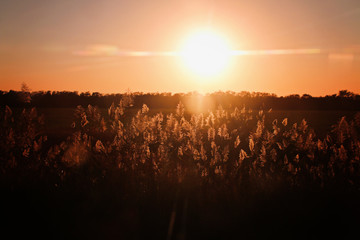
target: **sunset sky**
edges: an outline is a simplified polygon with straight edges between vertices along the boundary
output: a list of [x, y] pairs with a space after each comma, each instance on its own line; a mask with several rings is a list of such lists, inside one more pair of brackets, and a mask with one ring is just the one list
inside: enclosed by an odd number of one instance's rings
[[[324, 1], [304, 0], [254, 0], [250, 1], [234, 0], [150, 0], [127, 1], [111, 0], [2, 0], [0, 4], [0, 90], [19, 90], [22, 82], [26, 82], [32, 90], [84, 91], [108, 93], [123, 92], [127, 90], [149, 92], [187, 92], [191, 91], [210, 92], [219, 90], [268, 92], [282, 95], [307, 93], [316, 96], [336, 93], [341, 89], [347, 89], [356, 93], [360, 93], [360, 0], [328, 0]], [[215, 74], [202, 75], [195, 72], [186, 63], [179, 53], [188, 39], [205, 29], [209, 29], [223, 39], [229, 49], [236, 53], [231, 55], [221, 71]]]

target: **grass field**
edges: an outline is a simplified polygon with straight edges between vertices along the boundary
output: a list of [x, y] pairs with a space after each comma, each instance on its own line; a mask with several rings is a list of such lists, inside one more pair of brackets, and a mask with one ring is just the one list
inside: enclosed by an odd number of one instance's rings
[[[347, 119], [351, 119], [355, 115], [356, 111], [271, 111], [267, 116], [266, 120], [268, 125], [277, 118], [281, 122], [284, 118], [288, 118], [289, 123], [301, 122], [303, 118], [308, 122], [309, 126], [314, 129], [317, 135], [322, 138], [329, 132], [334, 124], [336, 124], [344, 115]], [[44, 115], [45, 123], [45, 132], [49, 137], [63, 139], [72, 134], [75, 131], [70, 127], [74, 120], [75, 108], [38, 108], [38, 112]], [[165, 115], [175, 112], [175, 109], [150, 109], [149, 115], [153, 115], [160, 112]], [[126, 116], [129, 119], [134, 116], [139, 109], [129, 109]], [[103, 108], [99, 108], [100, 112], [105, 116], [107, 115], [107, 109]]]
[[36, 111], [5, 108], [1, 116], [0, 171], [0, 185], [3, 196], [0, 201], [0, 207], [6, 222], [3, 226], [3, 232], [15, 237], [35, 236], [50, 239], [78, 238], [93, 239], [261, 239], [324, 239], [332, 237], [349, 238], [357, 234], [360, 210], [360, 117], [353, 112], [341, 111], [277, 111], [267, 112], [218, 108], [211, 113], [197, 114], [188, 113], [180, 103], [176, 109], [136, 109], [114, 106], [109, 109], [83, 108], [40, 108]]

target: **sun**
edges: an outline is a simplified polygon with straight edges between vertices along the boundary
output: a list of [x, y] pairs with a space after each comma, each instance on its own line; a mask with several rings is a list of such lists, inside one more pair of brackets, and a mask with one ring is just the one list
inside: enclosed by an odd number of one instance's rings
[[220, 73], [227, 65], [229, 61], [230, 55], [230, 50], [227, 43], [224, 38], [214, 32], [207, 30], [197, 32], [189, 37], [185, 42], [182, 48], [181, 53], [183, 60], [188, 67], [194, 72], [202, 76], [212, 76]]

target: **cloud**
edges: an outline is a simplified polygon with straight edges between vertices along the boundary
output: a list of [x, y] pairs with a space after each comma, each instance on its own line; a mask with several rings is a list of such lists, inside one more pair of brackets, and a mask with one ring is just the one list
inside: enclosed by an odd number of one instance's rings
[[119, 50], [117, 46], [113, 45], [103, 44], [93, 44], [95, 45], [90, 45], [86, 46], [83, 50], [74, 51], [73, 53], [74, 55], [83, 56], [116, 56], [119, 54]]
[[74, 55], [81, 56], [95, 56], [99, 57], [116, 56], [123, 56], [138, 57], [159, 56], [175, 56], [178, 54], [174, 51], [142, 51], [124, 50], [120, 50], [117, 46], [113, 45], [103, 44], [92, 44], [94, 45], [89, 45], [84, 48], [84, 49], [76, 51], [73, 52]]

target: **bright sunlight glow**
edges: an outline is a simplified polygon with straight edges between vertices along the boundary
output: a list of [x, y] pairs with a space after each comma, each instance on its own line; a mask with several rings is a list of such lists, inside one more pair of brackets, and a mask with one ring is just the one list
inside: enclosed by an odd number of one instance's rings
[[219, 35], [213, 32], [209, 31], [202, 31], [196, 33], [191, 36], [186, 40], [181, 52], [182, 57], [186, 65], [194, 72], [200, 75], [205, 76], [212, 76], [218, 74], [225, 68], [229, 61], [230, 55], [230, 50], [226, 41]]

